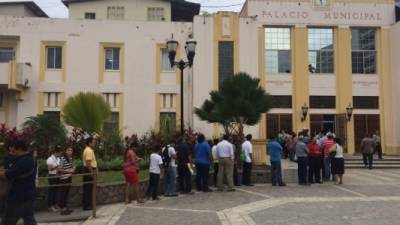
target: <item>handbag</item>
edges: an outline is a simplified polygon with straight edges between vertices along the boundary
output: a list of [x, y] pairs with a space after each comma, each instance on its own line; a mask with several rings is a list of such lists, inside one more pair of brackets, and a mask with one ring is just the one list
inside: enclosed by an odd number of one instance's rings
[[337, 152], [337, 144], [336, 144], [333, 146], [332, 147], [329, 151], [329, 156], [332, 158], [336, 156]]

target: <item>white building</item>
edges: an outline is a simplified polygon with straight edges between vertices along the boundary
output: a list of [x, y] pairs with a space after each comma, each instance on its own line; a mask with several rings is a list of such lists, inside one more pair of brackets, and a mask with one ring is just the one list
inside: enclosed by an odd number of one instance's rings
[[[152, 129], [159, 129], [162, 119], [168, 117], [175, 118], [177, 126], [180, 122], [180, 88], [179, 71], [170, 68], [165, 43], [172, 37], [181, 43], [177, 59], [185, 58], [184, 43], [193, 36], [198, 43], [193, 69], [185, 69], [185, 123], [210, 137], [219, 134], [218, 126], [199, 121], [193, 114], [193, 107], [200, 107], [210, 91], [215, 90], [224, 78], [242, 70], [261, 80], [262, 84], [274, 99], [274, 107], [263, 119], [259, 125], [245, 129], [260, 140], [260, 148], [264, 146], [264, 140], [273, 132], [282, 129], [297, 131], [307, 127], [314, 131], [331, 129], [345, 139], [349, 153], [354, 152], [362, 132], [381, 130], [384, 150], [388, 154], [400, 154], [400, 120], [396, 118], [400, 111], [400, 106], [397, 100], [400, 71], [399, 64], [395, 62], [400, 56], [400, 25], [396, 21], [394, 0], [334, 0], [326, 1], [304, 0], [248, 0], [240, 13], [222, 12], [209, 16], [198, 16], [199, 5], [178, 0], [169, 1], [157, 0], [65, 0], [65, 4], [69, 7], [69, 19], [36, 18], [0, 16], [0, 75], [1, 95], [0, 120], [13, 127], [22, 123], [26, 117], [41, 113], [58, 115], [67, 98], [81, 91], [91, 91], [103, 94], [114, 110], [111, 126], [122, 128], [125, 134], [144, 133]], [[350, 122], [346, 117], [346, 109], [349, 105], [355, 107]], [[301, 109], [305, 104], [310, 108], [303, 121]], [[356, 43], [366, 43], [361, 46]]]

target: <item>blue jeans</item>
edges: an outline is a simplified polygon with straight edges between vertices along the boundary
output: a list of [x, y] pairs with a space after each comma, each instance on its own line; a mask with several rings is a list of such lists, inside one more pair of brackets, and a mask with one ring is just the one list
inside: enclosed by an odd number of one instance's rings
[[281, 161], [271, 161], [271, 175], [272, 183], [273, 185], [280, 184], [278, 185], [283, 184], [282, 176]]
[[165, 195], [167, 196], [171, 195], [175, 195], [176, 193], [176, 167], [169, 166], [166, 170], [165, 172], [165, 176], [164, 180], [165, 184]]
[[[59, 187], [55, 187], [53, 186], [48, 188], [48, 207], [56, 206], [58, 202], [58, 199], [57, 199]], [[58, 178], [50, 178], [55, 176], [57, 175], [53, 175], [49, 174], [48, 183], [50, 185], [57, 185], [60, 183], [60, 179]]]
[[323, 162], [324, 166], [323, 164], [324, 168], [324, 178], [325, 180], [329, 180], [331, 176], [331, 158], [329, 157], [325, 157]]

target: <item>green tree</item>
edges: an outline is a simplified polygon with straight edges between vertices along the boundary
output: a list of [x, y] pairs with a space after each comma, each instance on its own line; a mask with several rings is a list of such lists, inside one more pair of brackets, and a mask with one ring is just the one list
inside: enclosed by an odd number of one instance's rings
[[63, 145], [65, 142], [67, 132], [65, 126], [57, 119], [51, 116], [45, 115], [36, 115], [38, 116], [28, 117], [26, 121], [24, 122], [23, 127], [26, 130], [30, 130], [31, 136], [31, 140], [35, 148], [37, 148], [39, 156], [46, 157], [55, 146], [59, 145]]
[[239, 73], [224, 80], [218, 91], [210, 91], [210, 100], [206, 100], [200, 108], [195, 108], [195, 113], [201, 120], [222, 125], [226, 134], [243, 136], [244, 125], [251, 126], [258, 124], [261, 118], [261, 114], [269, 111], [271, 107], [271, 97], [260, 85], [260, 80], [252, 77], [246, 73]]
[[105, 101], [101, 95], [94, 93], [81, 93], [69, 98], [66, 103], [63, 109], [63, 113], [64, 117], [66, 123], [71, 126], [80, 128], [87, 132], [91, 134], [96, 133], [100, 134], [102, 131], [104, 122], [108, 120], [111, 115], [111, 110], [109, 105]]

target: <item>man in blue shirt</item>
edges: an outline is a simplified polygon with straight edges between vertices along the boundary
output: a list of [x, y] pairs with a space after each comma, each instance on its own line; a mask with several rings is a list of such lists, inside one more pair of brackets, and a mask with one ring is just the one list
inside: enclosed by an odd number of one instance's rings
[[210, 190], [208, 186], [208, 182], [210, 163], [212, 158], [211, 153], [211, 148], [209, 144], [205, 141], [205, 137], [202, 133], [198, 137], [197, 143], [195, 146], [195, 154], [196, 158], [195, 160], [197, 173], [196, 178], [196, 185], [197, 191], [210, 192], [211, 192], [211, 188]]
[[36, 175], [36, 166], [34, 160], [25, 143], [21, 141], [16, 141], [10, 145], [10, 154], [13, 158], [6, 166], [4, 171], [0, 171], [0, 179], [6, 179], [11, 184], [11, 188], [8, 193], [6, 206], [4, 216], [0, 225], [15, 225], [21, 217], [24, 221], [24, 225], [35, 225], [37, 224], [34, 217], [34, 202], [36, 195], [36, 187], [35, 183]]
[[275, 136], [273, 136], [268, 144], [267, 148], [269, 153], [271, 165], [271, 170], [272, 186], [276, 186], [277, 184], [280, 186], [286, 186], [282, 179], [281, 158], [282, 150], [283, 150], [282, 146], [278, 143]]

